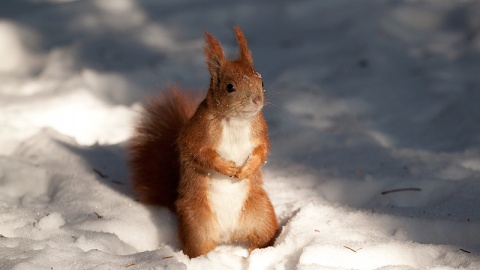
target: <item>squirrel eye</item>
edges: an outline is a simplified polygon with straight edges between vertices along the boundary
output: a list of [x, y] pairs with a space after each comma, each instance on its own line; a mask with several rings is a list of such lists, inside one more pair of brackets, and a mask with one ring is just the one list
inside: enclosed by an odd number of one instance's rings
[[227, 92], [230, 93], [235, 92], [236, 91], [235, 87], [231, 84], [227, 84]]

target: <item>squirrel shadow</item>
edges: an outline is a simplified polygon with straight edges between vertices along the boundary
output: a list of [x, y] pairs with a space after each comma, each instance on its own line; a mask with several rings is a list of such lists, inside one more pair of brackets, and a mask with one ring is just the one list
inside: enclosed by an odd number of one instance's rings
[[[127, 161], [128, 157], [125, 143], [109, 145], [95, 145], [88, 147], [84, 147], [61, 142], [59, 141], [62, 145], [73, 153], [81, 157], [91, 169], [99, 182], [107, 186], [113, 190], [130, 198], [138, 203], [138, 195], [134, 190], [131, 183], [129, 169]], [[179, 250], [180, 248], [177, 237], [177, 223], [175, 213], [166, 207], [154, 205], [149, 205], [143, 204], [149, 212], [150, 218], [157, 231], [158, 241], [158, 247], [166, 245], [175, 250]]]
[[104, 145], [98, 145], [98, 144], [88, 147], [75, 146], [70, 144], [62, 143], [64, 147], [68, 148], [70, 151], [79, 156], [85, 161], [97, 177], [98, 181], [118, 192], [134, 199], [136, 195], [134, 193], [129, 180], [129, 172], [127, 164], [127, 155], [124, 144]]

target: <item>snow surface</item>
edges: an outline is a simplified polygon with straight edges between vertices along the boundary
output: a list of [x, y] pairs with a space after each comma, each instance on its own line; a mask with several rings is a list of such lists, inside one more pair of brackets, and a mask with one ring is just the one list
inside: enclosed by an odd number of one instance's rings
[[[240, 1], [236, 2], [175, 0], [166, 1], [130, 0], [3, 0], [0, 9], [0, 183], [0, 269], [397, 269], [480, 269], [480, 2], [472, 0], [429, 0], [425, 1], [379, 0]], [[265, 187], [270, 195], [282, 228], [273, 246], [248, 253], [243, 246], [221, 246], [206, 255], [190, 260], [178, 248], [175, 215], [165, 209], [139, 204], [129, 185], [124, 143], [129, 136], [142, 99], [167, 85], [177, 83], [191, 88], [206, 89], [209, 80], [202, 53], [203, 31], [208, 30], [220, 40], [229, 56], [235, 56], [236, 48], [232, 24], [239, 24], [245, 32], [257, 68], [264, 78], [269, 105], [264, 109], [270, 127], [271, 155], [264, 169]]]

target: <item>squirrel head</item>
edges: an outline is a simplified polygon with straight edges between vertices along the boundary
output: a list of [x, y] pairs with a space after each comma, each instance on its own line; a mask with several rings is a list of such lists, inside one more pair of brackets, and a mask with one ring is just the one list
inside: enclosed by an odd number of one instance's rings
[[262, 108], [264, 104], [264, 92], [262, 78], [260, 74], [255, 70], [251, 53], [248, 48], [246, 40], [242, 31], [238, 26], [234, 26], [237, 40], [240, 48], [238, 58], [232, 61], [227, 60], [224, 54], [221, 46], [217, 39], [207, 32], [205, 34], [205, 49], [206, 63], [211, 76], [210, 85], [206, 100], [208, 106], [224, 117], [251, 117], [258, 113]]

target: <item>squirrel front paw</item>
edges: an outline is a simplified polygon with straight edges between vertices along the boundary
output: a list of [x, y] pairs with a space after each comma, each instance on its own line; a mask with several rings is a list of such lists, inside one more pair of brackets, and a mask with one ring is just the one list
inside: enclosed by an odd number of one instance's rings
[[234, 177], [237, 173], [239, 169], [236, 165], [236, 163], [232, 161], [226, 161], [222, 160], [222, 162], [217, 162], [215, 168], [216, 171], [222, 174], [232, 177]]
[[238, 171], [235, 175], [236, 178], [241, 179], [245, 179], [249, 177], [253, 174], [254, 170], [253, 169], [248, 167], [249, 166], [241, 166]]
[[251, 155], [243, 166], [239, 167], [237, 172], [235, 175], [235, 177], [241, 180], [244, 179], [250, 178], [254, 173], [258, 171], [262, 164], [262, 159], [255, 155]]

